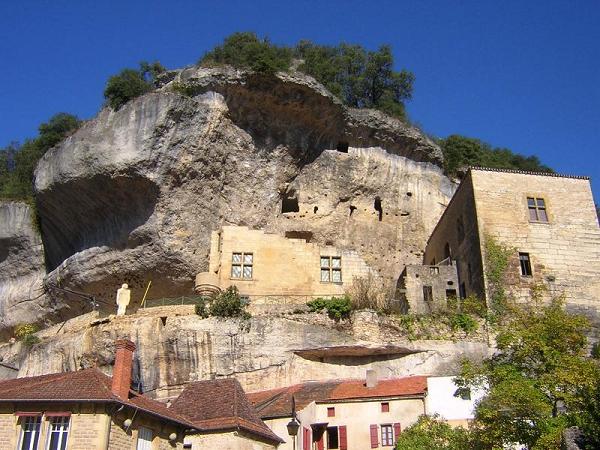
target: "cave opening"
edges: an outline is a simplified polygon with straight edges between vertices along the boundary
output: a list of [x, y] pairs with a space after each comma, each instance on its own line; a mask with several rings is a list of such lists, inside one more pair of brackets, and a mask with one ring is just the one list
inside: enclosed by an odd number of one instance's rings
[[318, 206], [314, 206], [313, 211], [313, 212], [315, 215], [318, 211]]
[[288, 197], [287, 195], [282, 198], [281, 211], [282, 213], [286, 213], [299, 212], [299, 205], [297, 197]]
[[383, 215], [383, 213], [382, 202], [379, 196], [378, 196], [376, 197], [375, 198], [374, 204], [374, 208], [378, 213], [378, 219], [381, 223]]
[[338, 152], [347, 153], [348, 153], [349, 145], [349, 143], [345, 141], [339, 141], [336, 148]]
[[349, 208], [350, 211], [349, 215], [352, 216], [354, 212], [354, 211], [358, 208], [352, 205], [350, 205]]

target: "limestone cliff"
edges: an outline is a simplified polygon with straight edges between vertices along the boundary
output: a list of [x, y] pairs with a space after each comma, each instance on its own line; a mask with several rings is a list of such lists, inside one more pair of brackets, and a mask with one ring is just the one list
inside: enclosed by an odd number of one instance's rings
[[[438, 167], [442, 158], [438, 147], [418, 131], [376, 111], [349, 110], [310, 77], [290, 73], [268, 78], [230, 69], [187, 69], [172, 74], [171, 80], [158, 90], [128, 103], [117, 112], [104, 108], [97, 117], [43, 157], [36, 171], [35, 190], [49, 272], [45, 283], [66, 286], [97, 295], [103, 308], [111, 310], [115, 288], [127, 281], [133, 289], [132, 299], [139, 301], [145, 284], [152, 279], [151, 297], [191, 294], [193, 275], [207, 269], [210, 233], [224, 224], [244, 225], [273, 232], [311, 231], [316, 242], [357, 249], [368, 263], [389, 279], [396, 278], [406, 263], [419, 263], [427, 237], [455, 188]], [[91, 310], [85, 299], [53, 293], [55, 308], [68, 316]], [[282, 213], [282, 201], [291, 198], [298, 202], [298, 213]], [[178, 93], [187, 85], [188, 96]]]

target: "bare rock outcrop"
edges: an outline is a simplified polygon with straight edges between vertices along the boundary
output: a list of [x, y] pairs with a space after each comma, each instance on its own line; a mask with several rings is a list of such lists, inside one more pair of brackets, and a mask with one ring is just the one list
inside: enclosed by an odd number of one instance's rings
[[[35, 189], [48, 271], [44, 284], [68, 287], [95, 295], [103, 309], [112, 312], [116, 287], [128, 281], [134, 304], [140, 300], [147, 282], [152, 280], [151, 298], [191, 294], [194, 274], [207, 270], [210, 232], [225, 224], [243, 225], [283, 234], [287, 231], [310, 231], [315, 242], [355, 249], [378, 273], [394, 281], [406, 263], [419, 263], [426, 240], [456, 186], [442, 174], [440, 149], [417, 130], [375, 111], [347, 109], [312, 78], [296, 73], [267, 77], [227, 68], [207, 69], [194, 67], [172, 73], [169, 81], [157, 91], [133, 100], [118, 111], [106, 109], [42, 158], [36, 170]], [[40, 308], [52, 308], [65, 318], [89, 311], [91, 304], [80, 297], [53, 292]], [[299, 203], [297, 213], [282, 212], [282, 199], [293, 198]]]
[[38, 322], [45, 318], [55, 316], [52, 309], [43, 293], [42, 283], [45, 274], [44, 255], [42, 241], [34, 223], [34, 217], [31, 207], [27, 204], [22, 202], [2, 201], [0, 205], [0, 337], [7, 337], [11, 332], [13, 327], [20, 323]]

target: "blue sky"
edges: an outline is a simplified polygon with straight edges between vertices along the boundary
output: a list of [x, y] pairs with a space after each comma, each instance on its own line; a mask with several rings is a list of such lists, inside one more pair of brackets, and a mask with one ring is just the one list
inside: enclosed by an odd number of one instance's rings
[[213, 1], [209, 2], [174, 0], [167, 2], [152, 1], [50, 0], [45, 1], [7, 0], [0, 2], [0, 147], [36, 134], [37, 125], [61, 110], [89, 119], [99, 110], [106, 78], [127, 66], [135, 67], [140, 60], [159, 60], [170, 69], [191, 64], [231, 32], [252, 30], [280, 44], [292, 44], [303, 38], [330, 45], [343, 41], [375, 48], [384, 42], [392, 45], [398, 69], [405, 68], [416, 74], [414, 98], [407, 106], [411, 118], [429, 133], [442, 137], [455, 133], [479, 138], [495, 146], [504, 147], [526, 154], [537, 154], [542, 161], [562, 173], [591, 176], [597, 203], [600, 203], [600, 166], [597, 152], [600, 148], [600, 0], [581, 1], [374, 1]]

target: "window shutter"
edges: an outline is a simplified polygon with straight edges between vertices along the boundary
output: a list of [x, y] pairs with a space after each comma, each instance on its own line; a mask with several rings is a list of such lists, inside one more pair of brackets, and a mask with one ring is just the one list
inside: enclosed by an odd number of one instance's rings
[[401, 432], [401, 424], [399, 423], [395, 423], [393, 424], [394, 432], [394, 441], [397, 441]]
[[371, 425], [370, 426], [370, 430], [371, 448], [377, 448], [379, 447], [378, 440], [378, 425], [374, 424], [373, 424]]
[[348, 449], [347, 438], [347, 430], [346, 426], [340, 426], [338, 427], [339, 439], [339, 444], [340, 450], [346, 450]]
[[324, 450], [324, 433], [323, 433], [320, 438], [317, 442], [317, 449], [320, 450]]
[[310, 450], [311, 443], [310, 440], [311, 440], [310, 435], [310, 431], [308, 428], [304, 428], [303, 431], [303, 450]]

